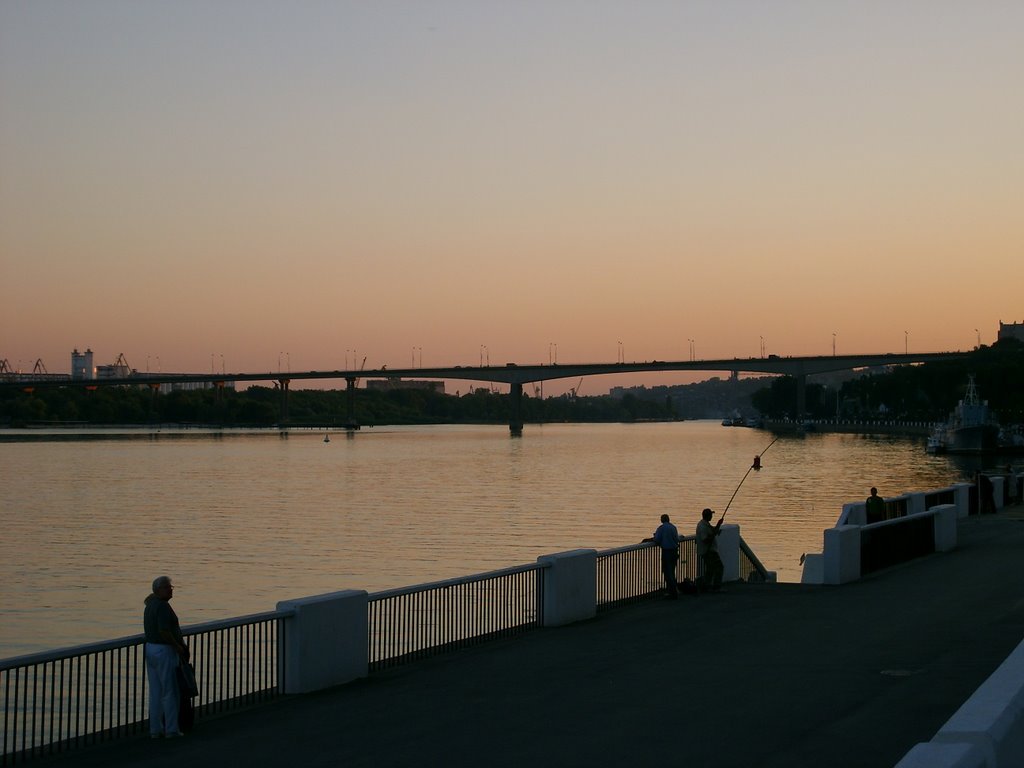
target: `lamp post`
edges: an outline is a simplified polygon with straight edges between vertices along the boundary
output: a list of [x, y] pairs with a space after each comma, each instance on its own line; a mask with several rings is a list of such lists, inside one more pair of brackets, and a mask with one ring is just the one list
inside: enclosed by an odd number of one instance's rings
[[980, 331], [976, 328], [975, 328], [977, 342], [977, 346], [979, 349], [981, 345], [980, 338]]
[[618, 355], [617, 360], [618, 363], [624, 363], [624, 351], [623, 344], [621, 340], [617, 342], [618, 346], [617, 355]]
[[837, 336], [836, 332], [832, 332], [832, 347], [833, 357], [837, 356], [836, 355], [836, 336]]
[[906, 330], [904, 331], [905, 335], [905, 354], [908, 354], [908, 338], [909, 332]]
[[762, 359], [765, 357], [765, 340], [763, 334], [760, 337], [760, 355]]

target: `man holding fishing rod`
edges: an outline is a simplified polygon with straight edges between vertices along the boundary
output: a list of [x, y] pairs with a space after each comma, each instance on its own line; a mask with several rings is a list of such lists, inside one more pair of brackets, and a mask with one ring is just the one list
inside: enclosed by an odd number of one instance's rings
[[702, 519], [698, 524], [696, 530], [696, 545], [697, 553], [704, 565], [704, 569], [702, 584], [703, 588], [716, 592], [720, 591], [724, 570], [724, 566], [717, 549], [717, 538], [721, 530], [724, 514], [713, 527], [710, 522], [714, 513], [710, 508], [705, 508], [702, 513]]

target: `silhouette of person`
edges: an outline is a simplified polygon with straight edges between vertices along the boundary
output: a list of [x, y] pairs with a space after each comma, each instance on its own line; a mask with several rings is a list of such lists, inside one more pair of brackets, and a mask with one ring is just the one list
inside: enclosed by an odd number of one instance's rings
[[152, 593], [146, 599], [143, 619], [145, 636], [145, 658], [150, 691], [149, 698], [150, 738], [176, 738], [184, 735], [179, 726], [179, 694], [178, 669], [180, 662], [189, 660], [189, 650], [183, 638], [177, 616], [169, 603], [173, 596], [173, 585], [169, 576], [159, 576], [152, 582]]
[[884, 499], [878, 495], [877, 487], [870, 487], [870, 495], [865, 502], [866, 522], [869, 524], [882, 521], [886, 519], [886, 511]]
[[660, 518], [661, 524], [656, 530], [652, 537], [642, 540], [646, 542], [653, 542], [661, 549], [662, 565], [662, 570], [666, 585], [667, 593], [666, 597], [670, 599], [678, 599], [678, 585], [675, 573], [679, 557], [678, 531], [675, 525], [670, 522], [669, 514], [662, 514]]
[[979, 495], [979, 512], [982, 514], [995, 514], [996, 508], [993, 484], [989, 476], [979, 471], [976, 473]]
[[714, 513], [710, 508], [705, 508], [702, 512], [702, 519], [696, 527], [696, 545], [697, 553], [704, 565], [703, 584], [704, 588], [719, 592], [724, 571], [724, 566], [717, 548], [717, 537], [720, 533], [722, 522], [721, 518], [713, 527], [710, 522]]

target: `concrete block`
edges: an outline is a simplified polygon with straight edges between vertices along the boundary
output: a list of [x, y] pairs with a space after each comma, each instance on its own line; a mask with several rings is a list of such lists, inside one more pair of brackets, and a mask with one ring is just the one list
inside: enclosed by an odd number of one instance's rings
[[739, 579], [740, 535], [740, 526], [731, 524], [722, 524], [717, 541], [718, 551], [723, 563], [723, 582], [735, 581]]
[[969, 503], [970, 492], [973, 487], [973, 483], [957, 483], [952, 486], [954, 493], [958, 519], [969, 517], [970, 501]]
[[984, 753], [977, 745], [969, 743], [940, 743], [931, 742], [916, 744], [894, 768], [989, 768]]
[[284, 621], [285, 641], [284, 668], [286, 693], [304, 693], [334, 686], [368, 675], [368, 618], [367, 614], [368, 596], [365, 590], [347, 590], [327, 594], [279, 602], [276, 609], [293, 611], [293, 615]]
[[954, 504], [934, 506], [929, 512], [934, 515], [934, 528], [935, 548], [936, 552], [950, 551], [957, 546], [957, 510]]
[[1021, 757], [1024, 753], [1024, 643], [1021, 643], [995, 671], [942, 727], [933, 739], [935, 743], [971, 743], [977, 745], [986, 755], [987, 764], [998, 768], [1022, 765]]
[[866, 506], [865, 502], [853, 502], [844, 504], [837, 525], [864, 525], [867, 523], [866, 516]]
[[811, 553], [805, 555], [801, 579], [801, 583], [808, 584], [824, 584], [824, 556], [820, 553]]
[[925, 512], [926, 510], [926, 494], [923, 492], [907, 493], [907, 516]]
[[991, 475], [990, 478], [993, 488], [993, 492], [995, 503], [995, 507], [997, 511], [1004, 507], [1004, 493], [1005, 477], [1000, 475]]
[[846, 525], [825, 530], [824, 535], [824, 568], [823, 572], [825, 584], [841, 584], [858, 580], [860, 576], [860, 556], [861, 526]]
[[538, 563], [545, 567], [543, 596], [544, 614], [544, 627], [559, 626], [591, 618], [596, 615], [597, 592], [596, 564], [597, 554], [594, 549], [582, 549], [542, 556], [537, 559]]

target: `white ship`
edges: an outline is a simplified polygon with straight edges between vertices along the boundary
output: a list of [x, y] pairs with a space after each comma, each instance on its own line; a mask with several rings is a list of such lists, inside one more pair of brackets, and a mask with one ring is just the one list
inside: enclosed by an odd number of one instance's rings
[[999, 425], [989, 410], [987, 401], [981, 401], [978, 397], [973, 376], [969, 376], [967, 392], [951, 413], [946, 424], [938, 427], [928, 441], [927, 448], [929, 453], [980, 453], [996, 451], [998, 447]]

